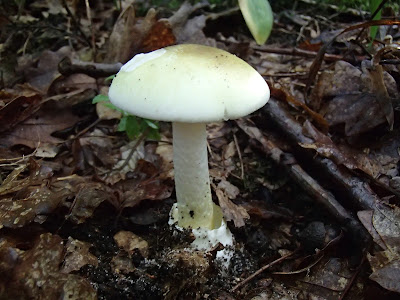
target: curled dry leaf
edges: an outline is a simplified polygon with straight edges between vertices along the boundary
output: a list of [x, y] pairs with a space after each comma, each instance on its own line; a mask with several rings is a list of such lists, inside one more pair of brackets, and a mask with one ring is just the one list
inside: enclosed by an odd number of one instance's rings
[[249, 219], [249, 215], [244, 207], [234, 204], [227, 196], [222, 190], [217, 188], [216, 190], [216, 194], [225, 219], [227, 221], [233, 221], [236, 227], [241, 227], [245, 225], [245, 219]]
[[400, 284], [398, 280], [400, 273], [400, 209], [396, 207], [377, 206], [373, 212], [366, 212], [359, 214], [362, 223], [371, 234], [375, 242], [381, 246], [384, 250], [373, 253], [368, 255], [368, 260], [371, 266], [373, 272], [370, 276], [370, 279], [376, 282], [386, 289], [399, 293], [400, 293]]
[[114, 235], [114, 239], [119, 248], [122, 248], [130, 257], [137, 249], [143, 257], [147, 258], [148, 256], [149, 249], [148, 242], [142, 238], [129, 231], [121, 231]]
[[337, 145], [332, 141], [330, 137], [320, 132], [307, 120], [303, 123], [303, 134], [313, 139], [315, 142], [311, 144], [299, 143], [303, 148], [314, 149], [322, 156], [329, 158], [339, 165], [345, 165], [349, 169], [358, 169], [375, 178], [383, 171], [381, 166], [378, 162], [371, 158], [366, 154], [356, 149], [343, 145]]
[[349, 268], [346, 262], [339, 258], [334, 258], [330, 257], [328, 258], [324, 258], [318, 262], [315, 266], [307, 270], [307, 275], [300, 282], [300, 286], [297, 288], [303, 289], [312, 293], [319, 294], [323, 293], [324, 297], [335, 298], [339, 298], [341, 292], [345, 290], [350, 279], [352, 275], [352, 272]]
[[160, 179], [156, 178], [149, 178], [151, 179], [144, 180], [134, 185], [130, 184], [131, 188], [122, 193], [121, 200], [122, 198], [122, 207], [133, 207], [138, 205], [141, 201], [146, 200], [162, 200], [170, 197], [173, 189], [172, 186], [163, 183]]
[[39, 109], [42, 102], [42, 97], [39, 92], [34, 89], [26, 84], [25, 85], [17, 86], [17, 88], [11, 91], [1, 90], [0, 93], [0, 101], [1, 105], [0, 110], [0, 132], [11, 130], [13, 127], [22, 122], [33, 114]]
[[35, 176], [18, 179], [17, 178], [25, 168], [23, 165], [22, 167], [16, 168], [6, 179], [0, 188], [1, 192], [0, 195], [8, 195], [0, 199], [0, 227], [16, 228], [21, 227], [37, 219], [37, 221], [42, 221], [42, 217], [46, 215], [58, 207], [67, 195], [69, 194], [55, 188], [51, 189], [44, 185], [37, 185], [37, 180], [41, 173], [38, 173], [36, 179]]
[[113, 166], [112, 171], [105, 175], [105, 179], [106, 183], [110, 184], [114, 184], [126, 178], [126, 174], [136, 168], [136, 165], [139, 159], [143, 159], [145, 155], [144, 141], [140, 141], [138, 145], [138, 140], [133, 140], [124, 146], [120, 148], [121, 157], [119, 161]]
[[310, 105], [315, 109], [323, 114], [331, 127], [340, 124], [345, 124], [345, 135], [352, 136], [366, 132], [387, 121], [391, 128], [393, 124], [393, 109], [390, 97], [396, 95], [394, 89], [390, 88], [391, 95], [389, 95], [387, 87], [393, 87], [394, 79], [379, 65], [374, 65], [368, 61], [363, 61], [361, 69], [343, 61], [335, 62], [334, 69], [325, 71], [319, 77], [311, 96]]
[[133, 5], [130, 5], [122, 11], [114, 27], [110, 36], [106, 62], [119, 62], [126, 63], [132, 56], [138, 52], [142, 44], [143, 39], [145, 38], [152, 27], [156, 22], [156, 13], [154, 9], [150, 9], [143, 19], [135, 17], [135, 10]]
[[[21, 179], [17, 179], [24, 168], [21, 167], [14, 170], [6, 179], [0, 188], [1, 194], [6, 197], [0, 198], [0, 227], [17, 228], [21, 227], [32, 222], [43, 222], [48, 214], [52, 213], [58, 206], [71, 204], [66, 200], [75, 198], [69, 217], [73, 222], [82, 223], [87, 218], [91, 217], [95, 209], [105, 200], [112, 202], [115, 197], [113, 191], [103, 184], [94, 182], [88, 182], [86, 178], [80, 177], [76, 175], [64, 178], [56, 179], [48, 186], [43, 184], [47, 179], [39, 172], [35, 175]], [[47, 173], [47, 168], [42, 171]]]
[[44, 106], [37, 112], [28, 119], [18, 125], [2, 137], [1, 145], [9, 147], [17, 145], [24, 145], [32, 149], [36, 149], [35, 155], [39, 157], [54, 157], [58, 152], [59, 147], [63, 140], [55, 137], [52, 134], [57, 131], [63, 130], [74, 126], [81, 118], [72, 113], [71, 109], [66, 109], [61, 111], [57, 114], [53, 111], [58, 108], [56, 105], [49, 103], [49, 105]]
[[358, 135], [366, 132], [385, 122], [385, 115], [381, 108], [378, 96], [368, 93], [361, 93], [363, 94], [337, 96], [331, 101], [329, 103], [325, 109], [326, 110], [325, 117], [331, 126], [333, 126], [345, 123], [345, 136], [351, 136]]
[[46, 94], [50, 86], [56, 78], [57, 78], [61, 75], [58, 71], [58, 64], [61, 60], [63, 58], [70, 55], [71, 51], [69, 47], [65, 46], [56, 51], [52, 51], [48, 50], [43, 51], [39, 58], [37, 62], [30, 57], [23, 57], [19, 60], [19, 64], [18, 68], [23, 72], [28, 83], [35, 88], [40, 91], [44, 94]]
[[[28, 250], [15, 252], [18, 258], [17, 262], [8, 270], [7, 280], [0, 278], [0, 298], [5, 299], [41, 299], [48, 300], [64, 298], [73, 299], [97, 299], [96, 293], [87, 280], [77, 275], [67, 274], [61, 273], [59, 267], [62, 261], [64, 248], [62, 239], [58, 236], [47, 233], [41, 235], [36, 241], [33, 247]], [[8, 247], [8, 251], [13, 250]]]
[[109, 199], [113, 197], [113, 193], [111, 189], [104, 185], [100, 183], [92, 182], [84, 182], [71, 190], [76, 194], [72, 209], [69, 215], [70, 220], [77, 224], [83, 223], [86, 219], [91, 217], [96, 209], [102, 202], [107, 200], [111, 202], [113, 201]]
[[134, 266], [131, 258], [123, 254], [119, 253], [118, 255], [113, 257], [110, 263], [111, 269], [113, 273], [118, 274], [127, 274], [131, 273], [135, 271], [135, 266]]
[[89, 264], [97, 267], [98, 263], [97, 259], [94, 255], [89, 252], [91, 245], [85, 242], [74, 239], [72, 237], [68, 237], [68, 240], [65, 247], [66, 251], [64, 257], [64, 261], [60, 272], [65, 273], [70, 273], [73, 271], [78, 271], [82, 267]]

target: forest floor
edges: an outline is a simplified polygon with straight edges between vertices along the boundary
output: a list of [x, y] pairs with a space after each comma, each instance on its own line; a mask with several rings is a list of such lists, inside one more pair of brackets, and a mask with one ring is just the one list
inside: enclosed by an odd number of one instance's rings
[[[147, 1], [42, 1], [0, 1], [0, 299], [355, 299], [400, 299], [400, 155], [400, 29], [399, 13], [387, 6], [380, 20], [369, 21], [371, 15], [361, 10], [349, 9], [303, 0], [291, 8], [271, 2], [275, 18], [272, 33], [265, 45], [257, 45], [252, 38], [238, 8], [218, 5], [184, 3], [177, 10], [167, 6], [152, 7]], [[197, 43], [221, 48], [247, 61], [268, 81], [272, 99], [262, 108], [247, 118], [207, 124], [209, 165], [214, 201], [220, 205], [235, 240], [232, 257], [228, 265], [215, 258], [222, 245], [208, 252], [191, 250], [192, 233], [178, 230], [168, 224], [170, 210], [175, 200], [173, 173], [171, 124], [160, 122], [156, 131], [143, 130], [145, 122], [110, 108], [107, 96], [112, 75], [135, 54], [183, 43]], [[371, 25], [379, 25], [378, 34], [371, 43]]]

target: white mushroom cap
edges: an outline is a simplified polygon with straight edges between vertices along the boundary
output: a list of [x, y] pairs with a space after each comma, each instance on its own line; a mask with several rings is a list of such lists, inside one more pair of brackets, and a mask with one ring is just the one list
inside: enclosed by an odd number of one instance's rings
[[145, 54], [138, 54], [125, 64], [114, 79], [109, 92], [110, 99], [113, 104], [131, 114], [141, 117], [154, 120], [191, 123], [219, 121], [238, 118], [249, 114], [263, 106], [268, 101], [270, 93], [267, 84], [260, 74], [244, 61], [234, 55], [222, 50], [206, 46], [190, 44], [184, 44], [164, 48]]

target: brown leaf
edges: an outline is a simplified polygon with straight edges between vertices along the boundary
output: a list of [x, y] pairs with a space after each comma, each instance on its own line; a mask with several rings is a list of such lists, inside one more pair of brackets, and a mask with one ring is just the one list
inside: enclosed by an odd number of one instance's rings
[[74, 190], [76, 194], [75, 200], [70, 214], [69, 216], [70, 220], [77, 224], [83, 223], [86, 219], [91, 217], [96, 209], [102, 202], [107, 200], [112, 202], [113, 194], [111, 190], [106, 186], [100, 183], [92, 182], [84, 182], [78, 185]]
[[[376, 240], [379, 244], [383, 243], [385, 250], [374, 253], [374, 256], [368, 254], [368, 258], [373, 272], [370, 276], [370, 278], [378, 283], [383, 287], [391, 291], [400, 292], [400, 285], [398, 279], [400, 275], [400, 228], [398, 224], [400, 223], [400, 209], [397, 207], [387, 207], [382, 205], [373, 210], [372, 221], [373, 228], [377, 231], [373, 235], [375, 242]], [[365, 223], [370, 226], [367, 222], [362, 222]], [[378, 239], [377, 235], [379, 235], [379, 241]]]
[[337, 61], [334, 65], [333, 71], [330, 69], [323, 72], [319, 75], [318, 80], [310, 96], [309, 104], [314, 110], [319, 111], [323, 102], [324, 98], [329, 98], [346, 94], [358, 94], [366, 91], [361, 77], [362, 71], [358, 68], [345, 61]]
[[47, 215], [60, 205], [66, 195], [63, 191], [58, 191], [55, 189], [50, 189], [45, 186], [39, 187], [30, 187], [25, 189], [24, 192], [19, 194], [22, 198], [18, 199], [10, 198], [4, 198], [0, 200], [0, 227], [17, 228], [28, 224], [36, 219], [40, 222], [43, 221], [41, 217]]
[[59, 273], [59, 266], [62, 261], [64, 248], [62, 239], [58, 236], [48, 233], [40, 235], [33, 248], [26, 251], [19, 251], [18, 263], [11, 271], [11, 276], [12, 280], [8, 282], [7, 288], [1, 290], [1, 297], [5, 299], [41, 299], [45, 300], [60, 299], [61, 296], [70, 299], [96, 299], [96, 293], [87, 280], [76, 275]]
[[[97, 90], [97, 84], [94, 78], [82, 73], [72, 74], [66, 77], [65, 76], [61, 76], [54, 80], [48, 90], [48, 95], [57, 95], [70, 93], [74, 91], [84, 91], [89, 89], [93, 90]], [[72, 104], [77, 104], [76, 102]]]
[[[373, 280], [379, 284], [384, 288], [391, 291], [395, 292], [400, 293], [400, 280], [399, 282], [400, 274], [400, 259], [391, 261], [371, 274], [369, 278]], [[380, 262], [380, 265], [382, 265], [382, 262]]]
[[275, 98], [288, 102], [290, 104], [300, 108], [304, 109], [313, 120], [318, 123], [322, 130], [327, 131], [328, 129], [328, 124], [327, 122], [322, 115], [316, 112], [311, 109], [305, 104], [302, 102], [298, 100], [287, 92], [282, 89], [278, 89], [273, 87], [273, 85], [270, 85], [271, 95]]
[[172, 187], [163, 183], [157, 178], [150, 178], [139, 183], [135, 186], [131, 186], [131, 188], [123, 193], [122, 200], [122, 207], [133, 207], [137, 205], [144, 200], [162, 200], [167, 198], [171, 196], [172, 191]]
[[61, 75], [58, 71], [58, 64], [61, 60], [63, 58], [70, 55], [71, 51], [69, 47], [63, 47], [56, 51], [56, 52], [48, 50], [43, 51], [38, 60], [37, 63], [28, 57], [23, 62], [23, 59], [19, 61], [19, 65], [18, 68], [23, 72], [28, 83], [36, 89], [40, 91], [44, 94], [47, 94], [48, 89], [55, 79]]
[[147, 258], [149, 253], [148, 254], [149, 250], [148, 242], [142, 238], [129, 231], [119, 231], [118, 233], [114, 235], [114, 239], [119, 248], [122, 248], [130, 257], [137, 249], [143, 257]]
[[63, 141], [52, 136], [52, 133], [74, 126], [80, 119], [79, 117], [72, 113], [71, 109], [67, 109], [59, 111], [53, 111], [56, 107], [49, 103], [50, 104], [44, 106], [36, 113], [28, 119], [21, 123], [12, 130], [2, 137], [1, 144], [4, 146], [11, 147], [15, 145], [24, 145], [33, 149], [37, 148], [35, 155], [39, 157], [53, 157], [57, 154], [59, 145]]
[[299, 143], [303, 148], [314, 149], [322, 156], [329, 158], [339, 165], [345, 165], [349, 170], [358, 169], [375, 178], [381, 173], [381, 167], [379, 163], [368, 157], [368, 155], [356, 149], [348, 147], [347, 145], [342, 145], [338, 146], [326, 135], [320, 132], [307, 120], [303, 123], [303, 133], [314, 140], [314, 143], [310, 144]]
[[217, 197], [225, 219], [227, 221], [231, 221], [232, 219], [236, 227], [241, 227], [245, 225], [245, 219], [249, 219], [250, 218], [245, 208], [235, 204], [231, 201], [229, 199], [223, 191], [217, 188], [216, 193]]
[[326, 112], [325, 117], [329, 124], [332, 126], [343, 123], [345, 124], [345, 132], [346, 136], [354, 136], [368, 131], [385, 122], [385, 115], [381, 108], [377, 95], [366, 93], [363, 94], [338, 96], [329, 102], [326, 108]]
[[98, 259], [94, 255], [89, 252], [90, 244], [85, 242], [81, 241], [68, 237], [68, 240], [65, 246], [66, 249], [64, 257], [64, 261], [60, 272], [68, 274], [69, 273], [80, 270], [80, 268], [86, 265], [98, 266]]
[[159, 20], [152, 26], [147, 35], [144, 39], [141, 46], [141, 52], [148, 52], [152, 51], [168, 46], [172, 45], [176, 43], [176, 39], [172, 31], [171, 26], [167, 20]]
[[154, 9], [149, 10], [145, 18], [141, 19], [135, 17], [134, 5], [131, 5], [122, 11], [114, 27], [110, 36], [106, 62], [120, 62], [124, 63], [126, 62], [139, 51], [143, 40], [150, 30], [156, 21], [156, 13]]
[[400, 21], [394, 20], [373, 20], [362, 23], [350, 26], [343, 30], [322, 47], [321, 47], [310, 68], [309, 74], [305, 90], [305, 94], [307, 94], [310, 88], [314, 82], [317, 75], [320, 69], [326, 52], [329, 46], [341, 35], [347, 32], [355, 30], [362, 28], [363, 29], [368, 28], [372, 26], [387, 25], [395, 25], [395, 24], [399, 25]]
[[375, 243], [376, 243], [386, 251], [387, 247], [377, 231], [374, 227], [372, 221], [373, 217], [373, 213], [374, 214], [372, 210], [368, 210], [366, 211], [361, 211], [357, 212], [357, 215], [359, 219], [362, 224], [367, 230], [368, 232], [372, 237]]
[[11, 129], [19, 123], [23, 121], [29, 117], [33, 114], [39, 109], [42, 102], [42, 96], [28, 85], [24, 85], [20, 86], [15, 90], [7, 92], [8, 91], [2, 90], [0, 92], [0, 103], [2, 103], [2, 107], [0, 109], [0, 133]]
[[118, 253], [118, 255], [113, 257], [110, 263], [110, 266], [113, 273], [118, 274], [122, 273], [123, 274], [127, 274], [131, 273], [135, 271], [135, 266], [134, 266], [131, 258], [126, 255], [122, 253]]
[[380, 109], [380, 113], [384, 115], [389, 125], [389, 129], [393, 131], [394, 117], [394, 113], [392, 103], [387, 90], [384, 82], [384, 78], [383, 67], [377, 63], [369, 68], [367, 68], [371, 82], [371, 88], [373, 92], [376, 97], [376, 101]]

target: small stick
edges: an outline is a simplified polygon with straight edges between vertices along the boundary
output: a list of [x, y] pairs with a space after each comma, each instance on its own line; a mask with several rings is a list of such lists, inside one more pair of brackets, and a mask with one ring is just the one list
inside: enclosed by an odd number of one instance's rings
[[241, 173], [240, 177], [243, 181], [244, 177], [244, 167], [241, 153], [240, 148], [238, 143], [237, 138], [235, 134], [233, 134], [234, 140], [235, 145], [237, 149], [239, 160], [240, 161]]
[[359, 265], [352, 276], [345, 288], [340, 297], [339, 300], [343, 300], [352, 286], [353, 286], [354, 281], [360, 272], [362, 267], [364, 264], [366, 259], [366, 255], [367, 251], [365, 251], [361, 261]]
[[118, 73], [118, 72], [122, 66], [122, 63], [115, 63], [111, 64], [103, 63], [96, 63], [84, 62], [76, 60], [72, 60], [68, 57], [64, 57], [59, 63], [58, 67], [58, 71], [63, 75], [69, 75], [77, 73], [83, 73], [95, 78], [103, 77], [107, 77], [114, 74]]
[[89, 40], [81, 28], [78, 22], [73, 14], [69, 8], [68, 4], [67, 4], [66, 0], [62, 0], [62, 3], [72, 21], [72, 22], [76, 28], [82, 36], [88, 45], [92, 45], [91, 44]]
[[272, 266], [282, 261], [291, 256], [297, 252], [297, 250], [296, 250], [292, 252], [279, 258], [264, 266], [235, 286], [231, 289], [231, 292], [233, 292], [239, 288], [240, 287], [247, 283], [260, 274]]
[[91, 34], [91, 42], [93, 53], [93, 60], [96, 61], [96, 48], [95, 39], [94, 28], [92, 22], [90, 5], [89, 4], [89, 0], [85, 0], [86, 10], [87, 17], [89, 21], [89, 23]]

